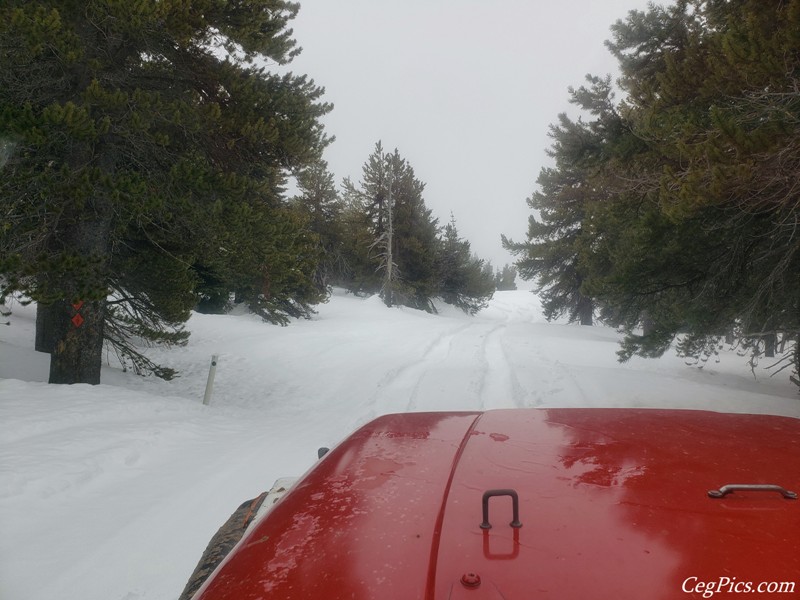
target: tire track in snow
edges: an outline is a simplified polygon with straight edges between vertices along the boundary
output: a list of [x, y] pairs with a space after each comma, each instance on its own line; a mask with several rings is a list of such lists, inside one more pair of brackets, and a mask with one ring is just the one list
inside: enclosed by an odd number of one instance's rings
[[376, 391], [369, 398], [367, 405], [372, 407], [367, 414], [371, 417], [394, 412], [406, 412], [416, 410], [418, 406], [417, 402], [422, 384], [428, 372], [434, 369], [450, 356], [456, 336], [475, 325], [474, 323], [466, 323], [455, 328], [441, 333], [423, 350], [419, 358], [409, 361], [397, 368], [387, 372], [378, 383]]
[[430, 406], [435, 409], [470, 410], [521, 407], [531, 404], [532, 390], [525, 390], [509, 358], [507, 334], [516, 324], [536, 321], [533, 312], [508, 303], [498, 303], [493, 314], [472, 319], [468, 322], [438, 333], [424, 348], [417, 358], [403, 362], [383, 375], [377, 383], [375, 389], [364, 403], [364, 420], [387, 413], [423, 410]]
[[506, 350], [505, 339], [509, 318], [507, 322], [493, 327], [485, 336], [480, 351], [481, 376], [478, 385], [478, 396], [481, 409], [512, 408], [524, 406], [525, 391], [520, 384]]
[[556, 360], [553, 364], [561, 375], [561, 380], [565, 382], [574, 389], [578, 398], [580, 399], [580, 405], [585, 406], [592, 405], [590, 396], [585, 392], [582, 386], [579, 382], [579, 377], [573, 373], [572, 368]]
[[547, 374], [541, 381], [541, 385], [536, 388], [534, 395], [535, 400], [527, 406], [537, 407], [549, 404], [563, 405], [572, 404], [580, 406], [586, 406], [591, 404], [591, 397], [584, 390], [579, 381], [579, 377], [573, 373], [573, 368], [557, 359], [549, 358], [541, 348], [534, 348], [534, 354], [538, 359], [538, 368]]

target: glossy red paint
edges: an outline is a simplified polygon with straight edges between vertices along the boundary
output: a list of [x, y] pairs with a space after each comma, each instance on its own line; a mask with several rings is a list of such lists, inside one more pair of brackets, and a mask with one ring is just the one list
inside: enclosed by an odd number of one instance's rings
[[[423, 413], [384, 416], [356, 432], [317, 464], [241, 542], [197, 595], [195, 600], [318, 599], [565, 599], [692, 598], [681, 589], [688, 577], [709, 582], [726, 576], [742, 582], [795, 581], [800, 595], [800, 500], [788, 500], [774, 492], [736, 492], [722, 499], [711, 499], [706, 492], [730, 483], [779, 484], [791, 490], [800, 490], [800, 421], [789, 418], [690, 411], [606, 409], [531, 409], [465, 413]], [[512, 487], [519, 495], [521, 528], [511, 528], [511, 499], [502, 497], [489, 498], [490, 529], [481, 529], [483, 492]]]

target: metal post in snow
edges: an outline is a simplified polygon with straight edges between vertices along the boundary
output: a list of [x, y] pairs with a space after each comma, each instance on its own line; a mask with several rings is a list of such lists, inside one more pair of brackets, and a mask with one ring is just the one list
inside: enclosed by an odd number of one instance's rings
[[212, 359], [209, 371], [203, 402], [204, 405], [209, 405], [212, 393], [213, 386], [215, 375], [218, 358], [218, 355], [212, 355]]

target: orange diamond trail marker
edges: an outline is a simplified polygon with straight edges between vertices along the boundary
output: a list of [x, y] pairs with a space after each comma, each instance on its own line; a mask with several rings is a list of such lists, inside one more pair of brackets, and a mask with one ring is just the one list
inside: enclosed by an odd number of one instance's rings
[[76, 328], [78, 328], [84, 323], [84, 319], [80, 314], [76, 314], [71, 320], [71, 321]]

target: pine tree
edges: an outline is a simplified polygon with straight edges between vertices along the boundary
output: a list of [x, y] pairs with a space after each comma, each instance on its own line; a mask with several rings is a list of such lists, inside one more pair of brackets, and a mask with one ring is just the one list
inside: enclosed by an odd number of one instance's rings
[[512, 291], [517, 289], [516, 281], [517, 269], [511, 265], [505, 264], [502, 270], [498, 268], [495, 275], [495, 288], [499, 291]]
[[[668, 7], [651, 6], [646, 12], [634, 12], [614, 26], [610, 48], [620, 61], [625, 99], [615, 107], [603, 81], [592, 77], [589, 87], [571, 91], [571, 101], [594, 116], [590, 122], [562, 119], [553, 129], [555, 167], [541, 171], [538, 190], [528, 202], [539, 214], [531, 218], [527, 243], [505, 243], [521, 257], [517, 264], [524, 278], [537, 277], [548, 317], [567, 311], [576, 319], [580, 297], [593, 297], [603, 320], [622, 327], [627, 334], [619, 354], [623, 361], [633, 355], [659, 356], [677, 340], [678, 353], [698, 358], [713, 354], [721, 340], [734, 332], [757, 354], [774, 340], [800, 339], [800, 252], [796, 182], [800, 177], [800, 82], [800, 1], [681, 0]], [[800, 355], [796, 342], [778, 362], [778, 368], [793, 367], [799, 384]]]
[[318, 236], [321, 258], [315, 272], [314, 279], [319, 289], [325, 289], [331, 283], [337, 284], [343, 282], [346, 271], [343, 243], [342, 217], [343, 207], [333, 176], [324, 160], [320, 160], [298, 173], [296, 177], [300, 195], [293, 199], [293, 203], [307, 219], [309, 229]]
[[394, 206], [393, 220], [395, 249], [393, 255], [399, 271], [398, 281], [395, 287], [395, 294], [400, 304], [427, 311], [433, 311], [432, 298], [437, 295], [438, 274], [437, 255], [439, 244], [439, 232], [438, 221], [426, 205], [423, 197], [424, 183], [417, 179], [411, 165], [400, 156], [396, 148], [388, 158], [392, 180], [392, 195]]
[[587, 77], [589, 86], [570, 90], [570, 102], [594, 117], [592, 121], [572, 120], [565, 114], [559, 115], [559, 124], [551, 125], [549, 135], [554, 141], [548, 153], [555, 161], [555, 166], [542, 169], [537, 180], [539, 188], [528, 200], [528, 204], [539, 216], [530, 215], [526, 242], [516, 243], [503, 237], [504, 247], [519, 258], [515, 263], [523, 279], [536, 281], [545, 315], [548, 320], [567, 314], [569, 321], [589, 325], [593, 322], [594, 303], [585, 285], [589, 273], [585, 264], [586, 252], [593, 246], [590, 242], [592, 205], [604, 201], [608, 195], [601, 182], [605, 163], [613, 157], [613, 146], [622, 134], [623, 123], [614, 106], [610, 78]]
[[472, 254], [469, 241], [460, 238], [454, 217], [451, 213], [451, 220], [445, 227], [441, 242], [440, 275], [440, 296], [447, 303], [458, 307], [468, 314], [475, 314], [487, 305], [495, 290], [493, 272], [490, 265]]
[[[800, 102], [797, 94], [800, 63], [800, 2], [724, 2], [712, 0], [679, 3], [669, 11], [653, 9], [638, 19], [653, 24], [649, 29], [639, 30], [629, 22], [616, 25], [614, 42], [609, 45], [621, 59], [636, 134], [649, 147], [635, 162], [650, 165], [631, 200], [648, 196], [651, 208], [647, 219], [637, 218], [629, 229], [638, 232], [640, 260], [630, 258], [615, 265], [616, 274], [605, 283], [610, 293], [617, 298], [637, 293], [656, 322], [655, 336], [629, 336], [622, 357], [635, 353], [660, 354], [680, 331], [687, 332], [679, 343], [680, 352], [691, 355], [713, 351], [721, 339], [734, 328], [743, 338], [800, 337], [800, 245], [797, 234], [798, 210], [794, 182], [800, 175]], [[668, 34], [676, 42], [658, 50], [648, 41]], [[796, 348], [792, 359], [796, 372], [800, 365]], [[621, 166], [630, 180], [630, 164]], [[651, 65], [650, 70], [641, 70], [642, 60]]]
[[358, 186], [347, 178], [344, 183], [344, 196], [347, 207], [343, 214], [346, 229], [354, 243], [350, 244], [346, 253], [347, 261], [351, 266], [350, 290], [359, 293], [374, 293], [379, 291], [388, 305], [401, 304], [425, 310], [432, 310], [431, 298], [436, 294], [437, 271], [438, 225], [430, 210], [425, 205], [423, 196], [424, 184], [415, 177], [413, 169], [397, 150], [390, 154], [385, 152], [380, 141], [362, 168], [362, 179]]
[[345, 191], [343, 197], [343, 209], [341, 214], [342, 244], [342, 260], [344, 271], [342, 276], [341, 283], [349, 292], [362, 296], [374, 294], [380, 290], [381, 282], [379, 267], [372, 250], [375, 239], [370, 218], [362, 209], [362, 204], [358, 198], [347, 191], [347, 181], [345, 181]]
[[379, 292], [388, 306], [392, 305], [399, 275], [394, 254], [394, 226], [392, 218], [396, 202], [392, 192], [396, 177], [389, 156], [384, 152], [381, 141], [377, 141], [373, 151], [362, 168], [362, 179], [358, 187], [348, 177], [344, 182], [344, 194], [348, 206], [347, 223], [351, 233], [351, 240], [357, 242], [349, 248], [349, 261], [353, 268], [351, 272], [351, 291], [358, 293], [370, 293]]
[[0, 296], [20, 291], [39, 303], [40, 323], [50, 329], [36, 338], [52, 354], [50, 382], [99, 382], [103, 339], [107, 339], [130, 366], [168, 377], [130, 344], [131, 335], [155, 342], [180, 343], [186, 336], [181, 327], [198, 298], [200, 276], [230, 290], [241, 288], [251, 294], [251, 301], [275, 318], [306, 311], [320, 296], [308, 282], [313, 274], [315, 241], [305, 234], [305, 225], [283, 206], [282, 192], [287, 172], [315, 161], [326, 141], [317, 119], [330, 109], [319, 101], [322, 91], [303, 77], [273, 74], [255, 64], [286, 63], [298, 52], [287, 25], [299, 9], [296, 4], [279, 0], [249, 0], [234, 3], [188, 0], [152, 3], [8, 0], [0, 10], [0, 137], [3, 141], [2, 211], [0, 272], [4, 278]]

